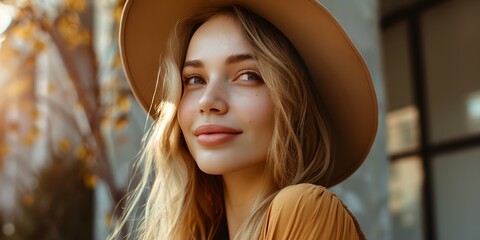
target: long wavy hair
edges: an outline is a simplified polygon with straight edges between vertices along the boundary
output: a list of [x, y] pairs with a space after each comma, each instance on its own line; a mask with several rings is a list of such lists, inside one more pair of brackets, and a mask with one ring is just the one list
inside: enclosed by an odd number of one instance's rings
[[255, 204], [247, 219], [237, 232], [235, 239], [259, 239], [269, 204], [280, 190], [287, 186], [300, 183], [321, 184], [319, 180], [328, 173], [332, 157], [329, 130], [320, 110], [321, 103], [313, 91], [314, 87], [306, 67], [293, 45], [277, 28], [261, 17], [239, 6], [230, 6], [221, 8], [207, 9], [178, 23], [170, 37], [162, 58], [158, 79], [164, 86], [159, 86], [161, 99], [157, 106], [157, 117], [153, 126], [145, 138], [144, 147], [137, 167], [141, 173], [136, 188], [129, 194], [123, 215], [109, 239], [132, 237], [136, 239], [213, 239], [224, 213], [223, 184], [221, 176], [214, 176], [203, 173], [197, 166], [187, 147], [177, 120], [177, 108], [182, 95], [181, 72], [190, 38], [203, 23], [213, 16], [220, 14], [231, 16], [241, 27], [243, 35], [250, 44], [258, 60], [259, 70], [273, 101], [275, 118], [271, 145], [268, 151], [265, 167], [266, 179], [260, 201]]

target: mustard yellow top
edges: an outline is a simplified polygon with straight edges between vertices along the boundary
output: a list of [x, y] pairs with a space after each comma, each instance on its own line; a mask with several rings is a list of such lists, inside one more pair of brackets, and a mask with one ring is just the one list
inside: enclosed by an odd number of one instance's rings
[[314, 239], [338, 239], [359, 240], [366, 239], [359, 225], [354, 217], [336, 196], [323, 187], [311, 184], [299, 184], [287, 187], [279, 192], [270, 205], [260, 239], [265, 240], [274, 240], [299, 239], [303, 240]]

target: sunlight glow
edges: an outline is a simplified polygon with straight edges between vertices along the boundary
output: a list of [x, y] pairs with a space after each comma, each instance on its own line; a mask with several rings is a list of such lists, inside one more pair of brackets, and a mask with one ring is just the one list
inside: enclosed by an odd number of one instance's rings
[[[12, 6], [0, 3], [0, 35], [4, 33], [4, 32], [10, 25], [12, 23], [13, 17], [14, 16], [16, 12], [16, 8], [15, 8]], [[0, 38], [0, 42], [2, 41]]]
[[477, 91], [470, 93], [467, 98], [467, 118], [469, 123], [469, 127], [473, 130], [480, 130], [480, 90], [477, 90]]

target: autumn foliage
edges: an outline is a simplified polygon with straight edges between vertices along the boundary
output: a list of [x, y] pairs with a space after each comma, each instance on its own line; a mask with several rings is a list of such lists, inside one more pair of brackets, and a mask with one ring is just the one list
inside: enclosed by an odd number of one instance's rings
[[[123, 188], [116, 186], [113, 177], [111, 163], [108, 158], [105, 138], [101, 132], [106, 130], [121, 131], [131, 122], [128, 114], [131, 108], [131, 95], [122, 75], [118, 51], [111, 60], [107, 70], [112, 72], [110, 79], [102, 83], [99, 79], [100, 72], [99, 61], [94, 44], [92, 3], [84, 0], [59, 0], [57, 4], [43, 6], [41, 1], [0, 1], [0, 7], [7, 6], [16, 11], [8, 28], [0, 36], [0, 189], [0, 194], [13, 194], [21, 208], [40, 219], [49, 213], [42, 204], [58, 204], [62, 199], [66, 200], [70, 198], [77, 204], [81, 204], [80, 200], [87, 201], [86, 206], [92, 207], [92, 190], [100, 180], [107, 185], [112, 201], [117, 204], [125, 193]], [[117, 25], [123, 1], [115, 2], [111, 7], [112, 15]], [[57, 228], [59, 235], [50, 239], [64, 239], [66, 233]], [[15, 189], [8, 193], [2, 192], [8, 184], [15, 185]], [[57, 219], [63, 219], [70, 210], [67, 206]], [[12, 213], [5, 213], [4, 219], [11, 218]], [[113, 42], [117, 32], [111, 32]], [[84, 219], [92, 216], [87, 214]], [[66, 206], [72, 203], [65, 202]]]

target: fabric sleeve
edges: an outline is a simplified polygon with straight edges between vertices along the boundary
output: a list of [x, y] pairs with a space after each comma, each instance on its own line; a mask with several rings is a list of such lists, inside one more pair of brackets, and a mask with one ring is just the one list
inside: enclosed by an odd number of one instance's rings
[[301, 184], [290, 186], [280, 191], [271, 203], [267, 213], [266, 221], [263, 227], [261, 239], [275, 240], [298, 239], [365, 239], [365, 238], [356, 220], [339, 199], [323, 187], [310, 184]]

